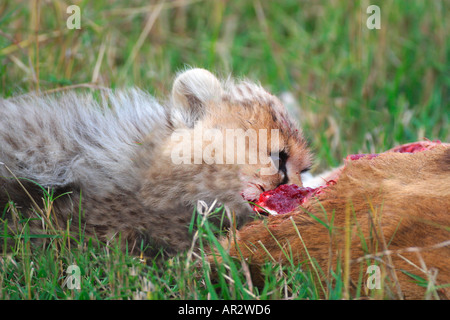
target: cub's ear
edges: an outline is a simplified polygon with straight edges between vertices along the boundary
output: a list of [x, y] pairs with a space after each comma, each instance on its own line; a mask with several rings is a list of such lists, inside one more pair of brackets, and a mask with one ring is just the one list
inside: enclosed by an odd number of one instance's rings
[[184, 72], [178, 75], [174, 82], [172, 90], [172, 98], [173, 106], [181, 113], [180, 115], [184, 123], [191, 127], [193, 127], [196, 121], [202, 118], [205, 113], [208, 102], [213, 102], [219, 99], [222, 94], [222, 89], [221, 84], [217, 78], [211, 73], [205, 69], [195, 68]]

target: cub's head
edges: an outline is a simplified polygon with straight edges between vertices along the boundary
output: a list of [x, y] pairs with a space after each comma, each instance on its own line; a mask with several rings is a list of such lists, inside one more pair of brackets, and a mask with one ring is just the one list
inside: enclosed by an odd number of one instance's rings
[[[301, 133], [278, 98], [265, 91], [261, 86], [247, 81], [236, 82], [232, 80], [219, 81], [213, 74], [203, 69], [191, 69], [180, 74], [175, 80], [172, 91], [172, 102], [171, 121], [175, 129], [173, 141], [179, 141], [178, 145], [172, 149], [175, 163], [205, 164], [213, 166], [218, 170], [222, 168], [238, 177], [240, 193], [246, 201], [255, 201], [263, 191], [271, 190], [281, 184], [295, 184], [302, 186], [301, 173], [309, 169], [311, 162], [311, 156], [306, 143]], [[218, 171], [211, 170], [211, 175]], [[211, 176], [212, 181], [218, 177]]]

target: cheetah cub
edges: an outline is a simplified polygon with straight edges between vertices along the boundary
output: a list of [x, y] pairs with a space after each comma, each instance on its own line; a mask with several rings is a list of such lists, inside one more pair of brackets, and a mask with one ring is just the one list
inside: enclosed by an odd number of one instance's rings
[[[105, 241], [118, 237], [131, 248], [147, 248], [146, 254], [153, 255], [161, 249], [168, 253], [176, 253], [189, 247], [192, 241], [188, 229], [197, 203], [200, 199], [208, 204], [221, 203], [234, 212], [239, 226], [255, 217], [249, 202], [258, 198], [260, 193], [286, 183], [301, 184], [301, 172], [309, 168], [311, 159], [305, 140], [279, 100], [258, 85], [247, 81], [219, 80], [205, 69], [192, 69], [183, 72], [175, 78], [170, 99], [163, 103], [136, 89], [125, 91], [106, 91], [96, 96], [71, 92], [59, 95], [45, 96], [32, 95], [0, 100], [0, 204], [3, 224], [8, 218], [11, 222], [14, 211], [32, 217], [43, 215], [43, 190], [53, 192], [52, 214], [61, 228], [67, 228], [67, 220], [71, 219], [71, 231], [76, 232], [81, 228], [86, 236]], [[31, 218], [30, 224], [35, 234], [43, 224]]]

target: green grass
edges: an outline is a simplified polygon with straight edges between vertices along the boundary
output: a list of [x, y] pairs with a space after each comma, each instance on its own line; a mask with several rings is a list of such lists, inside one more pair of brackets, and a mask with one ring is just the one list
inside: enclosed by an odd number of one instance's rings
[[[282, 266], [273, 259], [269, 259], [261, 268], [264, 286], [256, 286], [250, 274], [248, 265], [230, 256], [218, 241], [219, 232], [215, 226], [210, 224], [208, 218], [212, 215], [224, 215], [223, 208], [204, 212], [193, 219], [192, 230], [193, 235], [192, 250], [170, 257], [147, 258], [130, 254], [127, 249], [121, 246], [120, 235], [105, 244], [93, 239], [85, 239], [83, 232], [69, 232], [70, 226], [74, 224], [79, 228], [79, 221], [70, 220], [66, 229], [56, 228], [51, 215], [53, 202], [51, 194], [44, 195], [45, 205], [31, 217], [24, 218], [12, 204], [6, 208], [13, 216], [12, 222], [6, 222], [2, 216], [0, 223], [4, 228], [0, 234], [2, 242], [0, 261], [0, 300], [52, 300], [56, 299], [95, 300], [137, 299], [162, 300], [261, 300], [328, 299], [333, 300], [366, 297], [363, 281], [365, 265], [375, 264], [376, 260], [361, 261], [361, 274], [351, 292], [346, 281], [345, 258], [328, 270], [322, 270], [306, 246], [304, 259], [296, 263], [291, 249], [288, 245], [283, 251], [289, 263]], [[385, 277], [383, 291], [373, 290], [369, 293], [376, 297], [395, 297], [390, 288], [389, 277]], [[73, 275], [68, 268], [75, 265], [79, 268], [79, 288], [71, 288], [68, 284]], [[29, 233], [31, 221], [38, 221], [46, 231], [38, 235]], [[412, 273], [408, 275], [421, 286], [428, 287], [429, 281]], [[321, 220], [323, 226], [333, 233], [332, 223]], [[215, 248], [214, 253], [207, 258], [207, 248]], [[435, 287], [431, 287], [428, 295], [435, 297]], [[301, 235], [295, 225], [299, 239], [304, 243]], [[363, 244], [367, 240], [360, 238]]]
[[[47, 234], [38, 236], [30, 234], [29, 219], [23, 219], [18, 212], [12, 209], [17, 218], [15, 231], [8, 230], [7, 225], [0, 236], [4, 242], [0, 259], [0, 299], [102, 299], [231, 299], [235, 300], [264, 299], [314, 299], [319, 297], [314, 276], [300, 265], [284, 267], [269, 263], [262, 268], [266, 280], [264, 287], [258, 288], [253, 285], [247, 270], [239, 262], [232, 259], [218, 243], [216, 228], [200, 215], [195, 223], [196, 231], [193, 242], [203, 249], [207, 246], [217, 247], [224, 262], [214, 270], [203, 254], [196, 250], [183, 253], [171, 258], [158, 258], [150, 260], [130, 254], [118, 245], [120, 238], [107, 244], [85, 239], [82, 234], [75, 234], [68, 231], [57, 231], [52, 225], [52, 219], [47, 219], [37, 214], [35, 218], [47, 227]], [[80, 289], [71, 289], [66, 283], [70, 275], [67, 268], [72, 265], [80, 267]], [[331, 294], [328, 298], [340, 298], [340, 291]], [[51, 210], [51, 199], [47, 199], [50, 207], [45, 207], [44, 211]]]
[[[0, 4], [0, 96], [7, 97], [36, 90], [47, 91], [84, 87], [76, 90], [94, 90], [98, 87], [121, 87], [138, 86], [162, 98], [169, 93], [176, 72], [188, 66], [204, 67], [223, 75], [231, 74], [256, 80], [275, 94], [290, 91], [298, 104], [301, 125], [317, 156], [316, 171], [339, 164], [346, 154], [361, 152], [379, 152], [398, 144], [425, 138], [449, 141], [450, 87], [448, 2], [424, 0], [402, 1], [370, 1], [381, 8], [381, 30], [370, 30], [365, 27], [367, 1], [207, 1], [203, 0], [165, 1], [160, 9], [156, 1], [69, 1], [81, 7], [81, 30], [66, 29], [66, 8], [63, 1], [4, 0]], [[217, 282], [208, 281], [209, 268], [205, 263], [198, 269], [198, 259], [184, 254], [168, 260], [144, 263], [138, 258], [119, 250], [117, 245], [105, 246], [82, 240], [82, 234], [56, 233], [49, 228], [49, 236], [39, 245], [31, 244], [25, 220], [17, 219], [24, 231], [14, 239], [14, 249], [0, 258], [0, 299], [109, 299], [141, 297], [156, 299], [245, 299], [318, 298], [315, 270], [302, 270], [301, 266], [281, 267], [268, 264], [265, 269], [267, 280], [264, 288], [253, 288], [240, 264], [230, 260], [226, 273], [230, 278], [222, 278]], [[82, 270], [81, 291], [62, 288], [67, 267], [75, 262]], [[342, 297], [343, 279], [338, 269], [332, 288], [325, 288], [330, 299]], [[197, 239], [206, 245], [215, 239], [204, 225]], [[3, 249], [8, 242], [2, 237]]]

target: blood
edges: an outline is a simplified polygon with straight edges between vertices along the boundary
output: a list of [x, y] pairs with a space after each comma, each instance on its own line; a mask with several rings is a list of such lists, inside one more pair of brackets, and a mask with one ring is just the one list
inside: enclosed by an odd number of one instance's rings
[[275, 189], [267, 191], [261, 194], [258, 201], [254, 202], [257, 206], [254, 207], [254, 210], [262, 214], [266, 212], [263, 208], [267, 208], [269, 212], [274, 211], [279, 214], [287, 213], [293, 210], [306, 201], [306, 199], [312, 196], [316, 190], [312, 188], [306, 188], [300, 187], [294, 184], [289, 185], [281, 185]]
[[[413, 153], [420, 152], [431, 149], [437, 145], [443, 144], [440, 140], [435, 140], [433, 141], [422, 141], [411, 143], [406, 144], [395, 147], [386, 152], [409, 153]], [[344, 159], [352, 161], [357, 160], [364, 158], [367, 160], [370, 160], [378, 156], [379, 154], [376, 153], [372, 154], [357, 154], [349, 155]]]
[[367, 158], [365, 159], [370, 160], [378, 156], [380, 154], [353, 154], [355, 155], [351, 155], [347, 156], [345, 160], [358, 160], [362, 158]]
[[390, 150], [391, 152], [408, 153], [414, 153], [423, 151], [428, 150], [434, 146], [442, 144], [443, 143], [439, 140], [436, 140], [432, 141], [423, 141], [412, 143], [406, 144], [399, 146], [398, 146]]
[[305, 203], [309, 199], [322, 193], [325, 188], [336, 183], [334, 180], [329, 180], [325, 186], [321, 186], [316, 188], [300, 187], [294, 184], [288, 185], [281, 185], [274, 189], [262, 193], [257, 201], [255, 201], [254, 211], [255, 211], [261, 214], [266, 214], [268, 213], [273, 215], [278, 214], [284, 214], [292, 211]]

